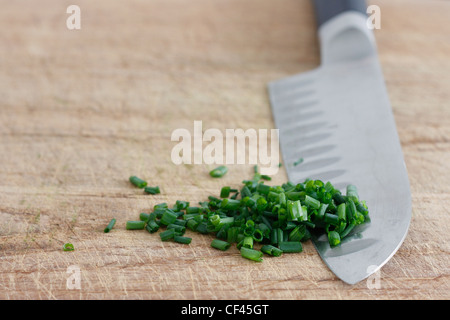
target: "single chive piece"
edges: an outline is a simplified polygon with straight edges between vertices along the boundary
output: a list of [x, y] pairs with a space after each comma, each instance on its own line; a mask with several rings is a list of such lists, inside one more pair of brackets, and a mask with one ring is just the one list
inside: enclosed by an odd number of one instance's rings
[[232, 189], [228, 186], [226, 186], [222, 188], [220, 193], [220, 197], [223, 198], [228, 198], [230, 193], [230, 189]]
[[263, 253], [260, 251], [252, 249], [243, 246], [240, 248], [241, 256], [243, 257], [250, 260], [258, 262], [260, 262], [264, 259], [262, 259]]
[[188, 237], [181, 236], [175, 235], [174, 237], [174, 241], [178, 243], [186, 244], [190, 244], [192, 240], [192, 238]]
[[174, 238], [176, 232], [175, 229], [167, 229], [159, 234], [162, 241], [166, 241], [170, 240]]
[[261, 197], [257, 199], [256, 204], [257, 210], [260, 212], [264, 211], [268, 205], [268, 204], [267, 200], [263, 197]]
[[243, 240], [242, 246], [248, 248], [252, 249], [253, 247], [253, 237], [251, 236], [246, 236]]
[[355, 204], [352, 199], [348, 198], [346, 204], [346, 209], [347, 221], [352, 221], [356, 219], [356, 212], [357, 212]]
[[356, 224], [355, 223], [351, 223], [348, 225], [347, 226], [341, 234], [340, 232], [340, 238], [343, 239], [352, 231]]
[[261, 177], [262, 179], [267, 181], [271, 181], [272, 179], [270, 176], [266, 175], [261, 175]]
[[240, 229], [239, 227], [230, 227], [227, 231], [227, 242], [232, 243], [233, 243], [237, 241], [237, 237]]
[[253, 170], [254, 168], [254, 173], [257, 174], [258, 172], [258, 165], [254, 165]]
[[168, 225], [174, 223], [174, 222], [177, 218], [178, 217], [177, 214], [170, 209], [166, 209], [161, 218], [161, 223], [167, 226]]
[[356, 203], [359, 203], [359, 199], [358, 192], [356, 186], [352, 185], [347, 185], [346, 190], [346, 196], [351, 199]]
[[139, 218], [141, 221], [148, 221], [150, 216], [150, 214], [146, 213], [140, 213]]
[[345, 203], [341, 203], [338, 207], [337, 214], [340, 221], [346, 221], [346, 205]]
[[330, 231], [328, 234], [328, 238], [330, 246], [333, 247], [337, 246], [338, 245], [341, 243], [341, 239], [339, 233], [335, 231]]
[[127, 221], [126, 224], [126, 229], [129, 230], [141, 230], [145, 228], [146, 221]]
[[184, 220], [178, 219], [174, 221], [173, 224], [178, 225], [184, 227], [186, 227], [187, 221], [188, 220]]
[[144, 192], [150, 194], [158, 194], [160, 193], [160, 189], [159, 186], [154, 186], [156, 187], [146, 187], [144, 188]]
[[104, 233], [108, 233], [114, 226], [116, 222], [116, 219], [113, 218], [104, 230]]
[[154, 207], [155, 211], [157, 209], [164, 209], [168, 208], [168, 204], [164, 202], [165, 203], [160, 203], [155, 205]]
[[299, 221], [303, 220], [302, 214], [302, 210], [300, 200], [294, 201], [288, 200], [287, 203], [287, 208], [289, 216], [288, 220], [295, 221]]
[[189, 219], [186, 224], [187, 228], [188, 228], [193, 231], [196, 231], [199, 224], [199, 222], [198, 222], [194, 219]]
[[321, 202], [320, 201], [313, 198], [308, 195], [306, 195], [305, 198], [305, 202], [304, 202], [306, 205], [311, 207], [315, 209], [319, 209], [320, 207]]
[[186, 214], [191, 214], [198, 213], [200, 212], [200, 208], [198, 207], [187, 207], [186, 210]]
[[356, 204], [356, 209], [365, 216], [369, 215], [368, 214], [368, 210], [363, 202], [360, 202], [360, 204], [359, 202], [357, 206]]
[[179, 211], [184, 210], [188, 207], [190, 203], [188, 201], [176, 200], [176, 204], [175, 205], [176, 211]]
[[261, 194], [268, 195], [268, 194], [270, 191], [271, 187], [267, 185], [264, 185], [263, 183], [259, 183], [257, 187], [257, 191]]
[[167, 229], [173, 229], [177, 232], [184, 234], [186, 230], [187, 229], [183, 226], [182, 226], [175, 224], [169, 224], [167, 227]]
[[334, 193], [332, 197], [336, 204], [338, 205], [345, 202], [346, 201], [346, 197], [342, 195], [338, 190], [336, 193]]
[[139, 178], [135, 176], [131, 176], [129, 179], [130, 182], [135, 186], [142, 189], [143, 187], [144, 189], [147, 185], [147, 183], [146, 181]]
[[324, 218], [324, 222], [332, 225], [337, 226], [339, 225], [339, 221], [340, 221], [338, 216], [334, 214], [329, 213], [325, 213]]
[[293, 229], [290, 233], [288, 238], [290, 242], [291, 241], [294, 241], [299, 242], [305, 237], [306, 233], [306, 226], [304, 225], [299, 225]]
[[279, 237], [279, 231], [278, 233], [279, 228], [274, 228], [271, 230], [270, 237], [270, 241], [271, 245], [277, 246], [279, 242], [278, 235]]
[[319, 219], [323, 219], [327, 209], [329, 205], [327, 204], [321, 203], [321, 204], [318, 211], [317, 212], [317, 216]]
[[230, 248], [231, 244], [225, 241], [220, 240], [218, 239], [214, 239], [211, 243], [211, 247], [224, 251], [228, 250]]
[[261, 242], [262, 241], [264, 236], [263, 231], [262, 231], [259, 229], [255, 229], [255, 230], [252, 235], [253, 240], [257, 242]]
[[203, 234], [207, 234], [208, 232], [208, 226], [207, 222], [203, 221], [199, 223], [196, 228], [196, 231]]
[[280, 242], [279, 247], [283, 252], [284, 253], [295, 253], [302, 252], [303, 249], [302, 246], [301, 242], [295, 241], [282, 241], [284, 242]]
[[220, 166], [209, 172], [209, 173], [211, 177], [218, 178], [222, 177], [228, 172], [228, 168], [225, 166]]
[[296, 166], [302, 163], [304, 160], [303, 158], [300, 158], [292, 164], [295, 166]]
[[160, 226], [153, 220], [148, 222], [145, 228], [149, 233], [154, 233], [158, 231]]
[[283, 251], [280, 249], [274, 246], [270, 245], [265, 245], [261, 247], [261, 250], [262, 252], [272, 256], [278, 257], [282, 255]]
[[239, 200], [235, 200], [226, 198], [222, 200], [221, 203], [220, 207], [223, 209], [228, 210], [237, 210], [240, 206], [241, 202]]
[[74, 251], [74, 247], [73, 244], [69, 243], [65, 243], [63, 246], [63, 251]]
[[250, 190], [247, 186], [244, 186], [241, 190], [241, 197], [243, 198], [247, 197], [251, 197], [252, 196], [252, 192]]

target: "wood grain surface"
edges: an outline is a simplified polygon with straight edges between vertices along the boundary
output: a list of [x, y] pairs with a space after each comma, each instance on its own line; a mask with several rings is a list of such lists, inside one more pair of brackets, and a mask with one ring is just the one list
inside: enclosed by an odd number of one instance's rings
[[[0, 299], [450, 299], [449, 218], [450, 208], [450, 28], [448, 22], [450, 2], [435, 0], [383, 0], [370, 2], [380, 6], [382, 15], [381, 29], [374, 32], [410, 179], [413, 202], [413, 216], [409, 232], [401, 248], [380, 271], [380, 289], [370, 289], [366, 280], [352, 286], [342, 282], [330, 272], [309, 242], [304, 245], [304, 252], [256, 263], [241, 258], [235, 247], [224, 253], [209, 247], [212, 237], [187, 232], [194, 239], [190, 245], [161, 242], [158, 235], [140, 231], [125, 231], [125, 223], [160, 202], [172, 203], [176, 200], [204, 201], [208, 195], [217, 195], [222, 185], [240, 186], [241, 179], [252, 176], [251, 165], [232, 165], [224, 179], [213, 179], [208, 176], [209, 165], [174, 165], [169, 157], [174, 144], [169, 138], [176, 127], [192, 130], [193, 120], [203, 120], [203, 128], [274, 128], [265, 84], [272, 80], [315, 68], [320, 64], [313, 9], [309, 0], [233, 0], [25, 1], [0, 0]], [[161, 195], [144, 195], [127, 181], [129, 175], [138, 175], [161, 187]], [[66, 9], [72, 3], [81, 7], [81, 30], [68, 30]], [[81, 289], [67, 288], [68, 266], [78, 266], [81, 272]], [[118, 220], [113, 232], [104, 235], [103, 229], [113, 216]], [[287, 178], [283, 169], [271, 181], [281, 185]], [[62, 252], [62, 245], [67, 242], [75, 244], [75, 252]]]

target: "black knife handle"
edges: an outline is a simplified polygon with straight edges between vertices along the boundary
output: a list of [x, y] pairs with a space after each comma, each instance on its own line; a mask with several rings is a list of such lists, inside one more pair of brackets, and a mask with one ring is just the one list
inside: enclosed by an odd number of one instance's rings
[[367, 7], [365, 0], [313, 0], [318, 26], [319, 27], [326, 22], [337, 15], [344, 12], [349, 11], [356, 11], [366, 15]]

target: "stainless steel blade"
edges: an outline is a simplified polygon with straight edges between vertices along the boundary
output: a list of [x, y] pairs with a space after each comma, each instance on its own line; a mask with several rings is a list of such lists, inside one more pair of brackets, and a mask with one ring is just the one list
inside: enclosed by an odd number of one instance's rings
[[[330, 248], [326, 235], [313, 237], [313, 242], [322, 259], [339, 278], [350, 284], [357, 283], [379, 269], [397, 250], [406, 236], [411, 217], [411, 198], [408, 177], [394, 120], [377, 55], [373, 33], [361, 23], [362, 15], [358, 13], [343, 13], [321, 27], [319, 31], [322, 54], [322, 65], [315, 70], [270, 83], [269, 91], [275, 124], [279, 131], [281, 150], [289, 180], [295, 183], [308, 178], [330, 181], [344, 192], [347, 184], [353, 184], [358, 187], [360, 197], [366, 200], [370, 211], [371, 222], [354, 229], [352, 233], [339, 247]], [[304, 162], [296, 166], [292, 164], [302, 157]]]

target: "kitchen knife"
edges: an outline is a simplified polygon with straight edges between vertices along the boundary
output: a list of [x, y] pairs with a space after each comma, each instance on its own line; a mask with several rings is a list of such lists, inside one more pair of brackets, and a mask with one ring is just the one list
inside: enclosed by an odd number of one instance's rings
[[[368, 205], [371, 222], [357, 227], [338, 247], [330, 248], [326, 234], [313, 235], [312, 239], [315, 247], [325, 263], [340, 279], [349, 284], [355, 284], [377, 271], [393, 256], [405, 238], [411, 219], [411, 197], [407, 172], [377, 53], [373, 32], [367, 26], [366, 3], [360, 0], [314, 0], [321, 54], [321, 65], [317, 69], [269, 83], [268, 87], [275, 125], [279, 129], [280, 147], [289, 180], [295, 183], [302, 182], [307, 178], [329, 181], [343, 192], [348, 183], [357, 186], [361, 199], [365, 199]], [[294, 162], [301, 158], [303, 162], [295, 167]]]

